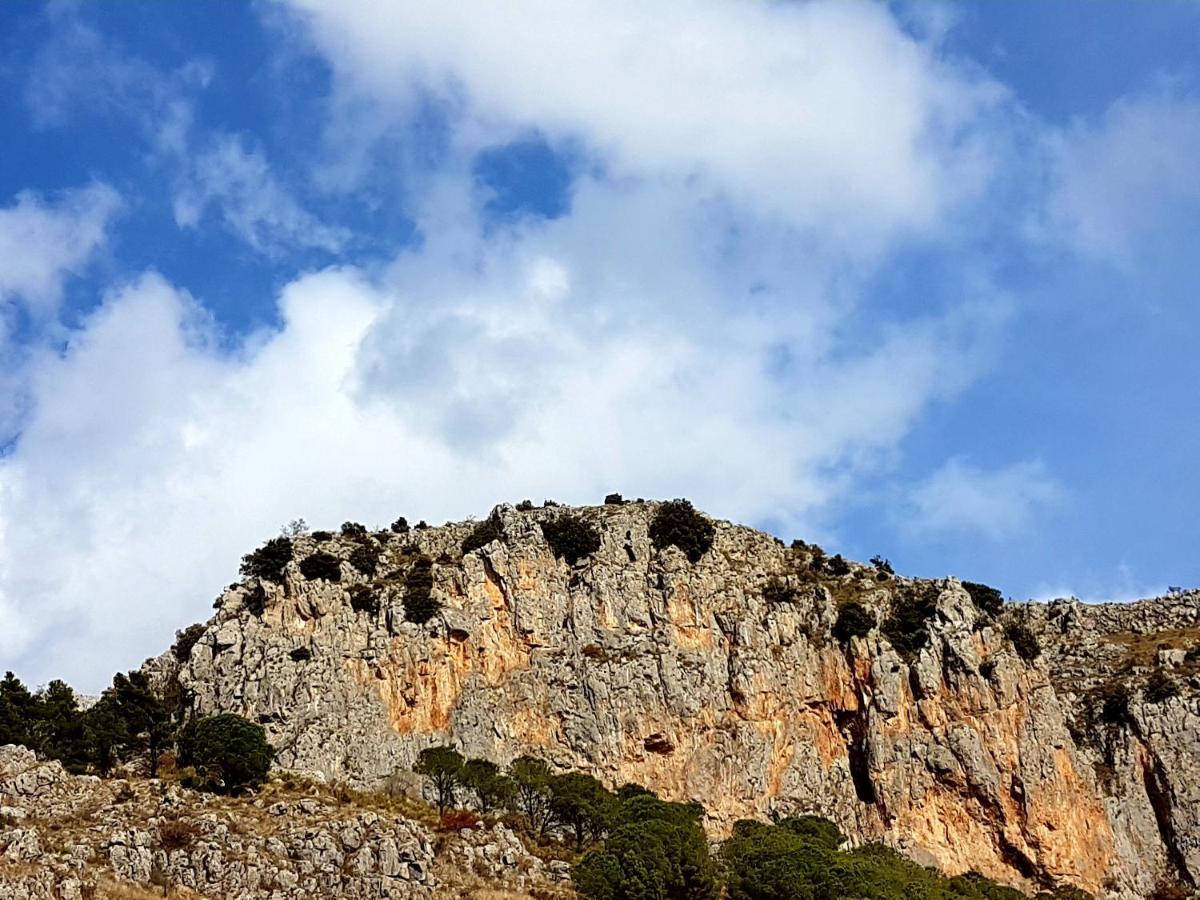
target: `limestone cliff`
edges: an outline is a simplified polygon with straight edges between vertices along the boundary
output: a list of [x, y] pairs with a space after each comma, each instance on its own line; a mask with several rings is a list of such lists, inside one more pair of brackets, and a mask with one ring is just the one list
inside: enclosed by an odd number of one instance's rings
[[[573, 510], [600, 530], [600, 550], [572, 566], [553, 556], [538, 523], [563, 514], [563, 508], [493, 511], [502, 537], [464, 556], [459, 548], [472, 522], [397, 534], [301, 537], [294, 541], [297, 561], [319, 550], [341, 558], [340, 581], [305, 578], [294, 560], [278, 584], [252, 579], [228, 589], [178, 677], [195, 712], [235, 711], [263, 723], [284, 767], [363, 786], [408, 769], [422, 747], [452, 740], [467, 753], [505, 762], [524, 752], [595, 774], [609, 784], [641, 782], [671, 799], [701, 800], [718, 834], [739, 817], [810, 811], [829, 816], [857, 840], [880, 839], [951, 873], [972, 869], [1019, 884], [1060, 880], [1108, 896], [1146, 896], [1162, 878], [1192, 883], [1200, 874], [1200, 703], [1193, 646], [1200, 644], [1200, 598], [1193, 594], [1116, 610], [1065, 603], [984, 612], [958, 581], [917, 582], [851, 563], [846, 570], [817, 564], [811, 548], [794, 549], [750, 528], [717, 521], [713, 547], [695, 564], [674, 547], [655, 550], [647, 533], [657, 505], [634, 503]], [[881, 621], [915, 593], [933, 607], [919, 626], [924, 645], [900, 655], [878, 627], [842, 643], [831, 635], [841, 603], [857, 598]], [[432, 561], [433, 592], [444, 611], [424, 626], [405, 621], [403, 599], [414, 560]], [[1160, 662], [1176, 668], [1177, 693], [1150, 703], [1143, 688], [1149, 669], [1160, 664], [1156, 631], [1174, 648]], [[1018, 620], [1040, 638], [1042, 653], [1025, 660], [1009, 639]], [[1104, 705], [1114, 677], [1131, 690], [1121, 713]], [[375, 574], [367, 575], [348, 560], [363, 549], [381, 552]]]

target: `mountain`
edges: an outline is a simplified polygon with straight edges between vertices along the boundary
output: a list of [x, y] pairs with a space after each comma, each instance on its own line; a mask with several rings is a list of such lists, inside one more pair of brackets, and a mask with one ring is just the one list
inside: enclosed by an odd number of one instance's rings
[[485, 521], [373, 532], [349, 523], [338, 533], [302, 533], [249, 555], [246, 579], [227, 588], [189, 652], [167, 653], [146, 665], [162, 685], [178, 684], [190, 712], [236, 712], [264, 725], [281, 767], [329, 783], [364, 788], [405, 781], [420, 750], [443, 742], [500, 763], [531, 753], [560, 768], [589, 772], [611, 787], [635, 781], [671, 800], [701, 800], [711, 835], [724, 836], [739, 818], [815, 813], [831, 818], [855, 841], [879, 840], [951, 874], [972, 869], [1023, 888], [1059, 882], [1112, 898], [1149, 896], [1161, 882], [1194, 884], [1200, 876], [1200, 594], [1183, 592], [1130, 604], [1005, 604], [985, 585], [896, 576], [887, 564], [850, 563], [801, 542], [790, 546], [751, 528], [694, 516], [675, 505], [637, 501], [576, 508], [498, 506]]

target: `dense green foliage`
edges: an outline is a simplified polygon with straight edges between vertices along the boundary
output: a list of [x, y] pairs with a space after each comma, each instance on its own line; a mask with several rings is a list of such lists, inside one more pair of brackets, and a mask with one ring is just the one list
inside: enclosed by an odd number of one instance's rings
[[366, 576], [374, 576], [377, 570], [382, 551], [378, 545], [366, 540], [360, 542], [354, 547], [349, 556], [349, 563]]
[[347, 521], [341, 525], [340, 532], [343, 537], [355, 540], [360, 540], [368, 537], [369, 532], [365, 525], [355, 522]]
[[406, 619], [411, 622], [422, 625], [426, 623], [440, 612], [442, 603], [432, 596], [433, 578], [433, 561], [427, 556], [419, 555], [405, 574], [403, 603]]
[[171, 649], [177, 660], [185, 663], [190, 657], [193, 648], [205, 631], [205, 625], [196, 623], [176, 633], [176, 639]]
[[589, 852], [572, 871], [577, 891], [588, 900], [623, 900], [627, 898], [677, 898], [689, 900], [703, 900], [720, 896], [716, 864], [710, 854], [700, 820], [703, 810], [699, 806], [668, 803], [645, 791], [635, 791], [612, 797], [609, 803], [610, 831], [603, 845]]
[[570, 566], [599, 550], [601, 543], [599, 532], [589, 523], [580, 517], [574, 515], [566, 514], [540, 524], [541, 529], [555, 556], [565, 560]]
[[440, 814], [444, 814], [446, 810], [455, 804], [459, 789], [463, 784], [465, 761], [461, 754], [450, 746], [434, 746], [421, 751], [413, 768], [414, 772], [424, 777], [432, 788]]
[[0, 682], [0, 744], [22, 744], [46, 757], [60, 760], [69, 771], [81, 773], [91, 769], [105, 775], [118, 763], [144, 757], [151, 777], [156, 776], [161, 755], [171, 745], [175, 729], [172, 711], [151, 689], [147, 678], [141, 671], [115, 675], [112, 685], [90, 709], [81, 712], [73, 690], [61, 681], [53, 681], [43, 690], [34, 695], [10, 671]]
[[847, 644], [852, 637], [866, 637], [875, 626], [876, 622], [874, 613], [859, 601], [847, 601], [839, 606], [837, 618], [833, 627], [833, 634], [836, 640], [843, 644]]
[[310, 581], [322, 579], [332, 582], [340, 582], [341, 578], [340, 558], [324, 551], [316, 551], [300, 562], [300, 570], [303, 576]]
[[892, 850], [876, 844], [849, 850], [837, 850], [843, 838], [834, 824], [813, 815], [769, 824], [745, 820], [736, 823], [732, 836], [719, 851], [727, 873], [727, 896], [732, 900], [769, 900], [865, 898], [884, 900], [951, 900], [1018, 900], [1024, 895], [974, 874], [951, 879], [920, 866]]
[[391, 531], [398, 534], [406, 534], [409, 530], [409, 525], [407, 519], [402, 516], [396, 519], [390, 526]]
[[197, 770], [195, 786], [216, 792], [233, 793], [259, 786], [266, 778], [273, 756], [273, 752], [260, 725], [233, 714], [223, 714], [194, 720], [185, 727], [179, 737], [180, 762]]
[[490, 516], [488, 518], [479, 522], [462, 542], [461, 549], [464, 554], [470, 553], [479, 549], [494, 541], [503, 539], [503, 529], [498, 517]]
[[462, 768], [461, 779], [463, 786], [474, 795], [477, 809], [484, 814], [504, 807], [510, 804], [516, 792], [516, 786], [512, 778], [502, 772], [499, 766], [489, 760], [474, 758], [467, 761]]
[[359, 584], [352, 586], [349, 590], [351, 607], [357, 612], [363, 612], [373, 615], [378, 614], [380, 606], [377, 591], [366, 585]]
[[690, 501], [678, 499], [660, 504], [649, 528], [649, 535], [653, 545], [658, 551], [672, 545], [684, 552], [690, 562], [697, 563], [711, 547], [715, 534], [715, 527], [712, 522], [695, 510]]
[[987, 585], [964, 580], [961, 585], [967, 591], [976, 607], [992, 618], [996, 617], [1001, 611], [1004, 602], [1000, 591]]
[[245, 577], [250, 578], [256, 577], [275, 582], [279, 582], [282, 578], [285, 567], [293, 558], [293, 543], [289, 537], [277, 537], [269, 540], [259, 548], [243, 556], [239, 572]]
[[915, 587], [897, 596], [890, 612], [881, 627], [881, 631], [901, 657], [910, 661], [915, 657], [918, 651], [927, 645], [929, 638], [927, 625], [936, 613], [937, 590], [931, 586]]

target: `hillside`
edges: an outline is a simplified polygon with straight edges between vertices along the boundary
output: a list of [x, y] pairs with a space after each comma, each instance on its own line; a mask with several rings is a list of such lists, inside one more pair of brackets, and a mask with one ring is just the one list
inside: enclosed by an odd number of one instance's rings
[[220, 594], [214, 615], [183, 653], [169, 652], [146, 666], [163, 690], [181, 689], [183, 706], [194, 715], [234, 712], [264, 725], [280, 768], [332, 786], [421, 790], [411, 767], [422, 749], [451, 742], [467, 754], [504, 764], [526, 753], [561, 769], [591, 773], [609, 787], [640, 783], [669, 800], [703, 802], [710, 837], [726, 837], [737, 820], [817, 814], [832, 820], [856, 843], [878, 840], [951, 875], [972, 870], [1026, 890], [1065, 883], [1104, 897], [1144, 897], [1163, 884], [1194, 884], [1200, 873], [1200, 595], [1184, 593], [1123, 606], [1004, 604], [984, 585], [897, 577], [883, 561], [865, 566], [727, 522], [652, 537], [662, 504], [637, 502], [571, 509], [499, 506], [486, 521], [427, 528], [296, 534], [284, 553], [252, 555], [251, 575]]

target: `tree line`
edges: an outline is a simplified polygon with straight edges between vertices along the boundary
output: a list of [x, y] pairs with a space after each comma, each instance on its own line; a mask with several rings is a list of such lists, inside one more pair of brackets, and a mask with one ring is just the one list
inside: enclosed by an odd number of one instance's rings
[[[520, 756], [504, 768], [486, 759], [467, 759], [453, 746], [435, 746], [422, 751], [413, 767], [445, 821], [461, 803], [483, 814], [506, 813], [532, 840], [569, 846], [577, 854], [572, 874], [577, 892], [588, 900], [774, 900], [856, 898], [891, 900], [1023, 900], [1027, 895], [974, 873], [949, 878], [879, 844], [845, 849], [846, 838], [833, 821], [814, 815], [791, 816], [771, 823], [748, 820], [736, 822], [731, 837], [712, 848], [703, 827], [705, 812], [702, 804], [667, 802], [642, 786], [629, 783], [612, 792], [591, 775], [579, 772], [556, 773], [543, 761], [531, 756]], [[1038, 894], [1044, 900], [1082, 900], [1089, 895], [1065, 886]]]
[[142, 670], [116, 674], [112, 683], [93, 704], [83, 710], [73, 689], [59, 679], [33, 693], [10, 671], [0, 681], [0, 745], [21, 744], [44, 758], [60, 761], [69, 773], [108, 776], [121, 765], [142, 762], [149, 778], [157, 777], [164, 757], [170, 753], [186, 785], [206, 790], [234, 792], [260, 785], [266, 777], [273, 754], [261, 726], [233, 714], [186, 718], [177, 688], [160, 695]]

